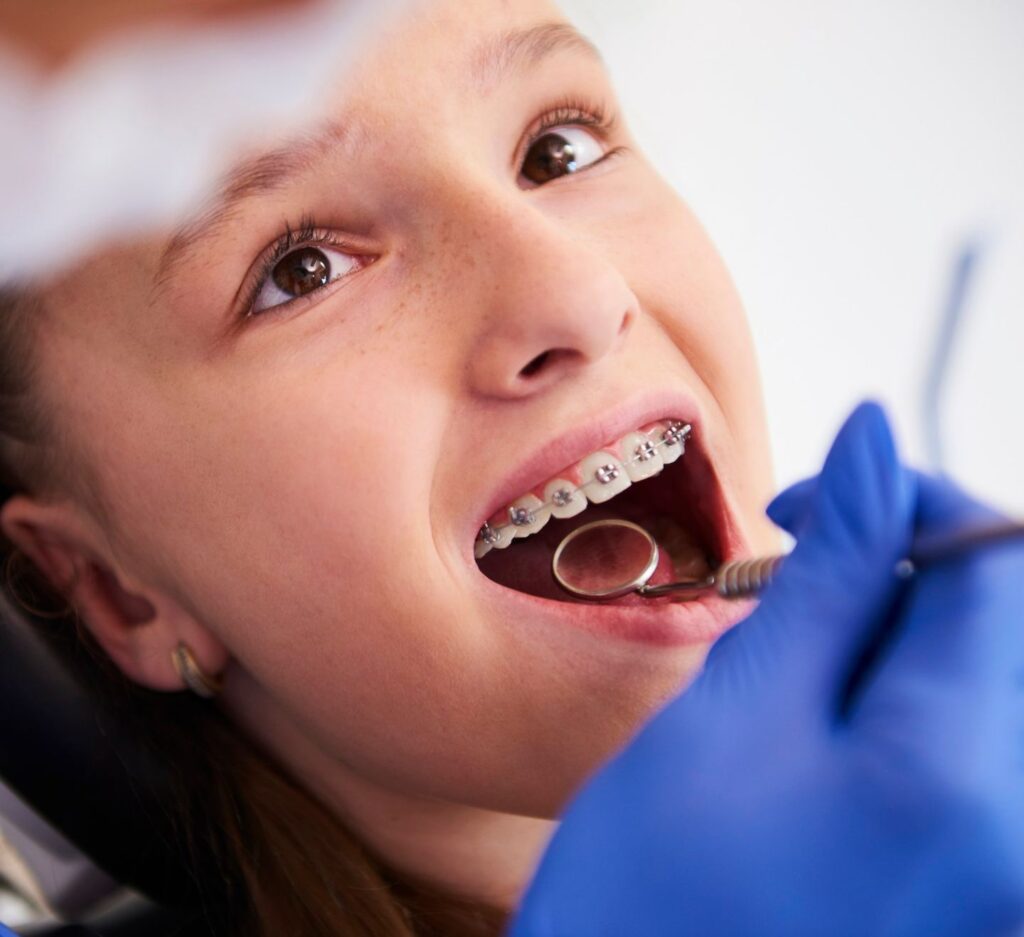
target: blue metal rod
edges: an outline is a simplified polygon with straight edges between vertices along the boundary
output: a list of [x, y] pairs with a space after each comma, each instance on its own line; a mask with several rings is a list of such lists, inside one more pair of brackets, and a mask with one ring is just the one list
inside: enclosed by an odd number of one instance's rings
[[955, 345], [965, 317], [968, 294], [981, 252], [980, 244], [972, 239], [963, 246], [955, 264], [927, 374], [922, 401], [922, 420], [925, 439], [926, 455], [930, 468], [936, 472], [944, 472], [946, 463], [942, 435], [942, 405]]

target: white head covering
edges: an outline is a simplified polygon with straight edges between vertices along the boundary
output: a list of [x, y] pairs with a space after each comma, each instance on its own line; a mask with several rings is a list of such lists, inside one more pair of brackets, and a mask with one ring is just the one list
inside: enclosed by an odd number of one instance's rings
[[336, 80], [361, 41], [407, 0], [320, 0], [300, 9], [202, 28], [148, 27], [93, 47], [56, 76], [48, 79], [12, 48], [0, 45], [0, 122], [4, 139], [0, 151], [0, 280], [52, 269], [56, 257], [72, 262], [94, 244], [173, 221], [202, 197], [225, 167], [225, 152], [269, 127], [277, 134], [312, 115], [317, 93]]

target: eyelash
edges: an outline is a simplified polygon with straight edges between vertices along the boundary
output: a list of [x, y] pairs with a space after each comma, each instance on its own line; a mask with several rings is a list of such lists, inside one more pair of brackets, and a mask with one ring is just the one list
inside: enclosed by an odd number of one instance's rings
[[[277, 264], [292, 251], [300, 247], [314, 247], [323, 246], [344, 252], [355, 253], [351, 245], [329, 228], [322, 226], [310, 215], [305, 215], [300, 218], [299, 227], [293, 230], [286, 221], [285, 231], [270, 247], [253, 271], [251, 285], [246, 289], [241, 307], [244, 311], [244, 318], [255, 318], [253, 309], [261, 290]], [[276, 307], [282, 309], [293, 304], [294, 301], [260, 312], [261, 316], [273, 312]]]
[[[341, 239], [329, 228], [322, 226], [310, 215], [303, 215], [296, 230], [286, 223], [284, 233], [273, 243], [255, 268], [250, 286], [246, 289], [242, 306], [244, 319], [255, 318], [253, 310], [260, 291], [278, 263], [296, 248], [324, 246], [342, 251], [351, 250], [351, 246]], [[559, 127], [572, 126], [583, 127], [592, 131], [603, 142], [610, 140], [618, 121], [600, 104], [573, 97], [563, 99], [537, 119], [526, 134], [515, 156], [515, 166], [520, 167], [529, 149], [549, 131]], [[623, 146], [607, 151], [600, 163], [622, 152]], [[262, 316], [293, 304], [289, 302], [260, 313]]]
[[[577, 126], [584, 127], [592, 131], [605, 143], [610, 139], [617, 125], [616, 116], [609, 113], [603, 105], [595, 101], [589, 101], [575, 97], [567, 97], [545, 112], [530, 128], [525, 136], [524, 142], [516, 154], [516, 166], [520, 165], [531, 146], [544, 136], [550, 130], [565, 126]], [[620, 151], [620, 149], [609, 151], [605, 158]]]

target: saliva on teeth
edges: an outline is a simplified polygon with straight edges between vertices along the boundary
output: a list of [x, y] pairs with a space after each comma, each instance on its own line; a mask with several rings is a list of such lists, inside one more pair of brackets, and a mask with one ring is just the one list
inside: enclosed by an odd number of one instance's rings
[[478, 560], [495, 549], [506, 549], [517, 539], [528, 537], [540, 531], [551, 518], [567, 519], [582, 513], [589, 503], [604, 503], [624, 491], [634, 483], [654, 477], [684, 454], [686, 443], [692, 432], [691, 424], [673, 420], [629, 433], [612, 446], [588, 455], [577, 464], [576, 471], [568, 470], [564, 474], [575, 475], [583, 480], [579, 485], [562, 477], [550, 480], [543, 489], [543, 499], [530, 492], [515, 500], [500, 514], [484, 525], [476, 539], [474, 553]]

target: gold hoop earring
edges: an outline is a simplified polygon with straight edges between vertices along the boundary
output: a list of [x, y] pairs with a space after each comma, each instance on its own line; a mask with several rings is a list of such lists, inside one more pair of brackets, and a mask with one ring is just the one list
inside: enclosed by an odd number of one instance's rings
[[179, 676], [187, 688], [197, 695], [205, 699], [213, 698], [221, 692], [222, 686], [221, 680], [207, 675], [198, 665], [191, 651], [184, 642], [179, 642], [177, 646], [172, 652], [172, 659]]

